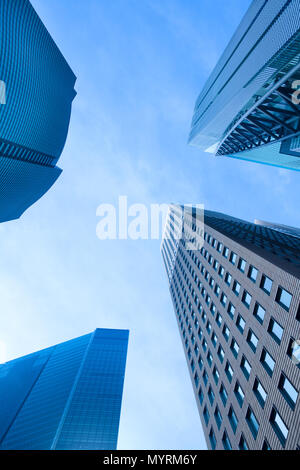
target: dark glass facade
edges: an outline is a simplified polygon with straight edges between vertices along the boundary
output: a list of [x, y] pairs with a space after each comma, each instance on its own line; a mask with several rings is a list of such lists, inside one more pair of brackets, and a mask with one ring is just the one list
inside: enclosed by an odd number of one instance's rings
[[[299, 424], [300, 420], [300, 366], [293, 356], [293, 346], [300, 337], [300, 246], [298, 237], [278, 230], [278, 226], [262, 226], [212, 211], [205, 211], [203, 225], [197, 223], [197, 219], [204, 215], [193, 209], [182, 211], [181, 206], [171, 206], [162, 245], [162, 254], [168, 276], [171, 295], [199, 412], [209, 449], [296, 449], [300, 444]], [[181, 237], [173, 237], [173, 229], [175, 225], [181, 229]], [[192, 249], [188, 247], [189, 239], [194, 241]]]
[[92, 333], [17, 359], [0, 366], [0, 399], [1, 403], [0, 424], [0, 449], [32, 450], [78, 450], [115, 450], [117, 443], [125, 370], [129, 332], [124, 330], [97, 329]]
[[0, 222], [19, 218], [25, 210], [36, 201], [52, 186], [62, 171], [56, 165], [64, 147], [68, 131], [72, 102], [75, 96], [74, 86], [77, 79], [31, 4], [28, 0], [0, 0], [0, 78], [1, 82], [0, 127]]

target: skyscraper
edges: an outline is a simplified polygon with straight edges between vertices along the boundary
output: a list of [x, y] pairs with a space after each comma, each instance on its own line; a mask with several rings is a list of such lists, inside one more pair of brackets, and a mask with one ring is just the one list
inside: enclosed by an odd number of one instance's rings
[[227, 156], [296, 170], [300, 170], [300, 60], [300, 0], [253, 0], [248, 10], [196, 101], [189, 140], [191, 144], [218, 156]]
[[29, 450], [112, 450], [116, 449], [117, 443], [129, 332], [125, 330], [96, 329], [94, 332], [23, 357], [8, 362], [0, 366], [0, 449]]
[[69, 66], [32, 6], [28, 0], [0, 0], [0, 50], [1, 54], [0, 73], [0, 222], [19, 218], [29, 206], [33, 204], [48, 191], [60, 175], [62, 170], [56, 166], [66, 140], [70, 118], [72, 102], [76, 94], [74, 88], [76, 78]]
[[[168, 275], [170, 291], [201, 420], [209, 449], [297, 449], [300, 445], [299, 423], [300, 419], [300, 366], [296, 359], [297, 342], [300, 338], [300, 238], [266, 226], [248, 222], [212, 211], [205, 211], [203, 228], [197, 222], [198, 217], [203, 216], [198, 210], [170, 206], [162, 248], [162, 254]], [[186, 248], [189, 240], [193, 240], [193, 249]], [[174, 237], [175, 224], [181, 236]]]

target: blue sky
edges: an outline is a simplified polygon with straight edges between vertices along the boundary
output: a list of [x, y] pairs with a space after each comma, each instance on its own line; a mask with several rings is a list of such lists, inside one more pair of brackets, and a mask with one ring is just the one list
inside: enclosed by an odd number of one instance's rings
[[258, 218], [300, 227], [299, 173], [226, 158], [217, 159], [186, 145], [195, 99], [247, 8], [251, 0], [105, 0], [33, 0], [34, 6], [78, 77], [76, 88], [78, 93], [74, 104], [68, 141], [59, 164], [65, 171], [54, 187], [18, 221], [0, 225], [0, 309], [2, 313], [0, 340], [6, 347], [6, 358], [10, 359], [92, 331], [97, 327], [127, 328], [131, 330], [119, 439], [119, 449], [202, 449], [205, 444], [163, 268], [159, 241], [100, 241], [96, 236], [96, 210], [100, 203], [116, 204], [120, 195], [127, 195], [129, 203], [204, 203], [206, 207], [249, 220]]

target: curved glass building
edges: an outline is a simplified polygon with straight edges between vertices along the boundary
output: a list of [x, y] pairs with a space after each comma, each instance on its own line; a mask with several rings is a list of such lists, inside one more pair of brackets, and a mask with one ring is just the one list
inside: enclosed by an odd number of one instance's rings
[[300, 0], [253, 0], [247, 12], [196, 101], [189, 140], [190, 144], [221, 157], [226, 156], [300, 171], [300, 101], [299, 97], [300, 77]]
[[74, 88], [76, 77], [32, 6], [28, 0], [1, 0], [0, 5], [0, 180], [0, 222], [19, 218], [23, 212], [45, 194], [58, 178], [62, 170], [56, 166], [65, 144], [70, 120], [72, 102], [76, 94]]

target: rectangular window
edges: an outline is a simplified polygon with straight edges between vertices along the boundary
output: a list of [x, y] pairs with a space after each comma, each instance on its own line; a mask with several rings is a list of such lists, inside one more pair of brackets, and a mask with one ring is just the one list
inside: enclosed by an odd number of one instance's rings
[[206, 404], [205, 407], [203, 411], [203, 414], [204, 420], [206, 424], [207, 425], [208, 425], [210, 417]]
[[287, 439], [288, 433], [288, 429], [280, 415], [275, 408], [274, 406], [271, 413], [270, 422], [275, 432], [283, 447], [284, 447]]
[[222, 318], [221, 314], [219, 313], [218, 312], [216, 319], [216, 321], [219, 327], [221, 327], [223, 319]]
[[210, 385], [208, 392], [208, 397], [211, 404], [212, 406], [213, 404], [215, 399], [215, 395]]
[[219, 345], [218, 352], [218, 356], [221, 362], [222, 363], [223, 363], [225, 355], [225, 353], [222, 347], [220, 346]]
[[239, 443], [239, 450], [249, 450], [249, 448], [243, 434], [242, 433]]
[[268, 277], [264, 275], [263, 275], [261, 280], [260, 287], [263, 291], [269, 295], [270, 295], [273, 283], [273, 281]]
[[246, 265], [246, 261], [242, 258], [240, 258], [238, 264], [238, 269], [242, 272], [244, 273], [245, 271]]
[[252, 296], [245, 290], [244, 290], [242, 298], [242, 301], [247, 308], [251, 308], [250, 307]]
[[233, 370], [229, 362], [227, 361], [225, 368], [225, 372], [230, 383], [232, 382], [233, 374]]
[[228, 308], [227, 312], [228, 312], [229, 315], [233, 320], [235, 312], [235, 307], [230, 301]]
[[239, 314], [237, 319], [236, 324], [241, 333], [243, 334], [245, 327], [246, 323], [242, 316]]
[[275, 366], [275, 361], [267, 351], [265, 348], [264, 348], [261, 355], [260, 361], [267, 372], [270, 376], [272, 376]]
[[245, 357], [246, 356], [243, 356], [241, 361], [241, 365], [240, 366], [247, 380], [248, 380], [250, 376], [251, 370], [252, 369], [250, 364]]
[[233, 252], [231, 252], [229, 261], [234, 265], [236, 264], [237, 256], [237, 254]]
[[280, 378], [279, 385], [279, 389], [289, 405], [294, 411], [298, 396], [298, 392], [296, 389], [283, 373], [282, 373]]
[[253, 387], [253, 391], [258, 401], [262, 407], [263, 409], [267, 398], [267, 394], [265, 390], [259, 380], [256, 377]]
[[292, 295], [284, 289], [281, 287], [279, 287], [277, 293], [276, 298], [276, 302], [287, 311], [289, 311], [292, 299]]
[[225, 283], [230, 286], [231, 285], [232, 277], [230, 273], [228, 272], [227, 271], [225, 278]]
[[229, 410], [228, 416], [230, 424], [231, 424], [232, 429], [235, 435], [237, 428], [238, 424], [238, 420], [236, 415], [234, 411], [232, 405]]
[[254, 308], [253, 314], [258, 321], [259, 321], [259, 323], [263, 324], [264, 319], [266, 311], [265, 310], [257, 301]]
[[254, 266], [250, 266], [248, 273], [248, 277], [251, 281], [255, 283], [257, 279], [258, 273], [258, 271]]
[[258, 343], [258, 339], [256, 335], [255, 335], [251, 329], [250, 328], [247, 337], [247, 341], [249, 345], [254, 352], [256, 352], [257, 347]]
[[226, 341], [228, 341], [230, 335], [230, 331], [226, 324], [225, 324], [223, 328], [223, 335]]
[[223, 446], [225, 450], [232, 450], [232, 447], [228, 436], [226, 430], [225, 430], [223, 435], [222, 442]]
[[216, 296], [219, 297], [220, 293], [220, 287], [217, 283], [214, 290]]
[[284, 329], [277, 323], [273, 317], [270, 320], [268, 328], [268, 332], [277, 343], [280, 344], [282, 339]]
[[225, 270], [223, 266], [220, 266], [219, 271], [219, 275], [222, 279], [224, 276]]
[[214, 415], [217, 425], [217, 426], [219, 430], [222, 424], [222, 416], [219, 410], [218, 406], [217, 405], [214, 413]]
[[202, 405], [204, 397], [203, 391], [201, 387], [200, 388], [198, 394], [199, 400], [201, 405]]
[[217, 385], [219, 381], [220, 375], [218, 370], [216, 366], [215, 366], [213, 370], [213, 377], [216, 384]]
[[255, 440], [256, 440], [258, 434], [259, 428], [259, 423], [256, 418], [256, 417], [250, 407], [249, 406], [247, 412], [246, 416], [246, 420], [248, 424], [250, 430]]
[[228, 396], [228, 394], [224, 385], [222, 384], [220, 388], [220, 396], [224, 406], [225, 407], [227, 402]]
[[235, 294], [235, 295], [239, 296], [240, 291], [241, 289], [241, 285], [235, 280], [233, 284], [233, 288], [232, 289]]
[[235, 358], [237, 358], [239, 351], [239, 346], [237, 342], [236, 342], [234, 338], [231, 343], [231, 344], [230, 348]]
[[226, 258], [228, 258], [229, 253], [229, 249], [226, 247], [224, 247], [223, 252], [223, 256]]
[[225, 307], [226, 306], [227, 298], [226, 294], [224, 293], [222, 293], [220, 300], [221, 304]]
[[240, 406], [241, 407], [243, 406], [245, 395], [242, 388], [241, 387], [238, 381], [237, 380], [234, 390], [235, 395]]
[[213, 430], [213, 429], [212, 427], [209, 434], [209, 438], [212, 450], [215, 450], [216, 448], [217, 443], [215, 434]]

